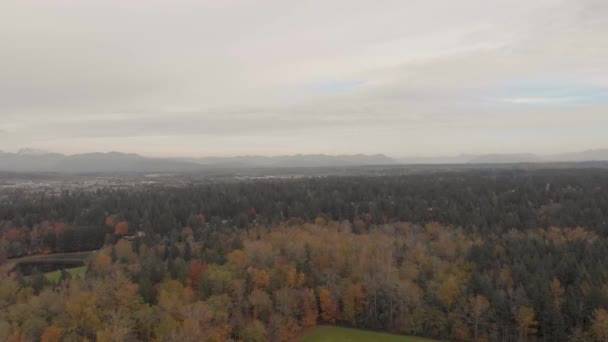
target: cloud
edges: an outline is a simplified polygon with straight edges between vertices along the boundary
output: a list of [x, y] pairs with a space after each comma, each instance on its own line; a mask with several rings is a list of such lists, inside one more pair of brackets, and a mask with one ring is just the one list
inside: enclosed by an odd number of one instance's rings
[[348, 92], [356, 89], [360, 87], [365, 85], [366, 81], [356, 80], [345, 81], [337, 80], [332, 81], [328, 81], [315, 83], [305, 86], [304, 89], [305, 92], [309, 92], [313, 94], [324, 95], [342, 93]]
[[505, 102], [513, 103], [518, 104], [544, 105], [560, 105], [567, 104], [578, 103], [583, 99], [578, 97], [547, 97], [543, 98], [535, 97], [528, 97], [526, 98], [518, 98], [504, 99]]
[[[602, 108], [607, 102], [608, 6], [601, 0], [480, 1], [470, 0], [456, 2], [388, 0], [379, 7], [376, 1], [323, 1], [289, 2], [274, 0], [261, 3], [247, 0], [226, 2], [172, 1], [129, 2], [110, 0], [44, 2], [7, 0], [0, 3], [0, 12], [9, 14], [0, 23], [0, 56], [0, 107], [1, 147], [15, 150], [32, 142], [44, 148], [96, 150], [108, 146], [118, 150], [150, 152], [160, 136], [168, 154], [199, 150], [211, 153], [206, 145], [227, 153], [256, 146], [256, 153], [277, 151], [276, 144], [289, 151], [354, 153], [364, 151], [409, 155], [507, 151], [520, 148], [497, 138], [535, 129], [537, 137], [530, 136], [523, 147], [534, 151], [552, 149], [546, 142], [558, 130], [566, 131], [564, 141], [574, 147], [589, 148], [608, 146], [608, 138], [593, 127], [607, 128]], [[550, 129], [538, 124], [553, 119]]]

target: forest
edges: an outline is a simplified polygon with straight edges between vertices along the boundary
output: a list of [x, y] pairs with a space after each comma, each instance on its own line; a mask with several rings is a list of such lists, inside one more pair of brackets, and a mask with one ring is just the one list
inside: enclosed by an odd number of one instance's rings
[[316, 324], [337, 325], [452, 341], [608, 341], [608, 174], [604, 169], [580, 168], [522, 170], [492, 169], [377, 176], [339, 176], [193, 183], [188, 186], [153, 185], [129, 188], [106, 188], [93, 191], [67, 191], [57, 194], [11, 191], [0, 202], [0, 264], [9, 265], [24, 256], [89, 251], [85, 277], [74, 277], [64, 270], [56, 282], [35, 270], [26, 274], [5, 269], [0, 286], [0, 340], [13, 341], [295, 341]]

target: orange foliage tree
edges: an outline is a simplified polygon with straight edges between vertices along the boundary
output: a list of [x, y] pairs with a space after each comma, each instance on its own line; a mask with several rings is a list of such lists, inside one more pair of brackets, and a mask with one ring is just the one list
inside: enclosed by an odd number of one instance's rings
[[115, 214], [111, 214], [113, 215], [108, 215], [105, 220], [105, 222], [106, 226], [113, 227], [116, 225], [116, 221], [117, 215]]
[[194, 260], [190, 262], [189, 268], [188, 277], [190, 281], [190, 285], [191, 287], [195, 287], [199, 284], [203, 274], [208, 268], [207, 264], [198, 260]]
[[255, 268], [251, 267], [247, 270], [251, 277], [251, 280], [255, 288], [263, 290], [269, 287], [270, 283], [270, 278], [269, 273], [264, 270], [259, 270]]
[[317, 320], [318, 316], [318, 310], [314, 290], [312, 289], [305, 289], [300, 292], [300, 306], [302, 314], [300, 322], [300, 325], [304, 328], [312, 327], [316, 325]]
[[337, 305], [333, 299], [329, 290], [324, 288], [319, 293], [321, 312], [321, 318], [326, 322], [333, 324], [336, 322], [337, 314]]
[[129, 229], [129, 226], [127, 222], [125, 221], [121, 221], [123, 222], [120, 222], [115, 225], [115, 229], [114, 234], [119, 236], [123, 236], [127, 234]]
[[41, 342], [59, 342], [61, 339], [63, 333], [61, 329], [57, 327], [53, 326], [48, 326], [44, 331], [41, 337]]

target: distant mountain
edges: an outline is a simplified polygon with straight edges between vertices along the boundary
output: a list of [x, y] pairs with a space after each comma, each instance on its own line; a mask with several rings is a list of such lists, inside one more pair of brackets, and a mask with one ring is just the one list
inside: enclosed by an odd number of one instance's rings
[[542, 162], [544, 159], [534, 154], [489, 154], [485, 155], [478, 156], [468, 161], [468, 163], [479, 164], [494, 164], [517, 163], [531, 163]]
[[533, 154], [494, 154], [480, 155], [463, 154], [456, 156], [430, 157], [415, 157], [403, 158], [398, 161], [404, 164], [497, 164], [520, 163], [525, 163], [542, 162], [543, 158]]
[[596, 149], [579, 152], [548, 155], [538, 155], [530, 153], [512, 154], [501, 154], [471, 155], [463, 154], [456, 156], [432, 157], [418, 157], [402, 158], [398, 161], [403, 164], [500, 164], [523, 163], [558, 162], [578, 162], [601, 161], [608, 161], [608, 149]]
[[29, 150], [21, 150], [17, 153], [0, 153], [0, 171], [19, 172], [53, 172], [74, 173], [147, 172], [181, 172], [198, 170], [200, 166], [196, 164], [167, 159], [146, 158], [135, 154], [126, 154], [117, 152], [80, 154], [68, 156], [56, 153], [47, 153], [39, 151]]
[[29, 148], [21, 148], [17, 153], [18, 155], [25, 156], [40, 156], [52, 154], [51, 152], [45, 150]]
[[22, 150], [17, 153], [0, 153], [0, 171], [30, 172], [47, 171], [54, 168], [65, 156], [61, 154], [53, 153], [31, 153], [32, 150]]
[[139, 155], [115, 152], [66, 155], [31, 149], [23, 149], [16, 153], [0, 152], [0, 171], [9, 172], [49, 172], [72, 173], [167, 173], [190, 172], [212, 169], [231, 168], [275, 168], [338, 167], [411, 164], [499, 164], [522, 163], [608, 161], [608, 149], [601, 149], [545, 156], [540, 156], [533, 154], [499, 154], [477, 155], [460, 155], [452, 157], [427, 157], [405, 158], [396, 160], [382, 154], [368, 155], [361, 154], [345, 155], [301, 154], [269, 157], [263, 156], [214, 157], [194, 158], [147, 158]]
[[355, 155], [335, 155], [335, 156], [319, 154], [309, 155], [297, 154], [299, 155], [275, 156], [271, 157], [263, 156], [248, 156], [226, 157], [208, 157], [192, 159], [184, 159], [184, 160], [207, 166], [222, 167], [329, 167], [352, 166], [377, 165], [385, 165], [398, 164], [397, 161], [382, 154], [370, 155], [357, 154]]
[[463, 154], [456, 156], [449, 156], [427, 157], [408, 157], [399, 159], [399, 162], [403, 164], [463, 164], [467, 163], [472, 159], [478, 156], [474, 155]]
[[589, 150], [578, 152], [549, 155], [540, 156], [533, 154], [494, 154], [478, 156], [470, 160], [469, 163], [484, 163], [488, 164], [497, 163], [526, 163], [549, 162], [579, 162], [602, 161], [608, 161], [608, 149], [596, 149], [594, 150]]
[[114, 152], [108, 153], [92, 153], [67, 156], [59, 163], [54, 171], [60, 172], [77, 173], [106, 173], [117, 172], [121, 173], [130, 172], [181, 172], [194, 171], [200, 168], [197, 164], [168, 159], [152, 158], [147, 158], [134, 154], [127, 154]]
[[553, 155], [547, 157], [548, 160], [557, 161], [568, 161], [572, 162], [589, 161], [608, 161], [608, 149], [595, 149], [593, 150], [588, 150], [580, 152], [568, 153]]
[[270, 157], [254, 156], [232, 157], [219, 157], [180, 159], [147, 158], [136, 154], [130, 154], [115, 152], [78, 154], [69, 156], [61, 154], [29, 149], [25, 149], [15, 153], [0, 152], [0, 171], [17, 172], [50, 172], [73, 173], [128, 173], [139, 172], [143, 173], [188, 172], [202, 170], [210, 168], [225, 168], [290, 167], [330, 167], [376, 165], [397, 164], [395, 160], [383, 155], [340, 155], [336, 156], [322, 155], [301, 155]]
[[274, 156], [252, 156], [218, 157], [188, 158], [179, 159], [179, 161], [194, 163], [205, 167], [222, 168], [275, 168], [298, 167], [335, 167], [354, 166], [399, 164], [397, 161], [382, 154], [370, 155], [359, 154], [353, 155], [334, 155], [312, 154], [309, 155], [301, 154], [296, 155]]

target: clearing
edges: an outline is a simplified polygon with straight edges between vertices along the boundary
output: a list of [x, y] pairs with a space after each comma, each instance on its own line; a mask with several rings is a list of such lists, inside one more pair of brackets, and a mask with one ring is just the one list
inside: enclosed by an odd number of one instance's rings
[[34, 255], [11, 259], [0, 266], [0, 274], [8, 274], [14, 271], [16, 271], [26, 276], [35, 272], [48, 273], [62, 269], [68, 269], [81, 267], [85, 265], [86, 261], [95, 251], [89, 251], [87, 252], [59, 253]]
[[[87, 268], [86, 266], [81, 266], [79, 267], [71, 268], [66, 270], [71, 276], [73, 278], [77, 278], [84, 279]], [[47, 273], [44, 274], [48, 280], [54, 283], [58, 283], [61, 276], [61, 270], [51, 272]]]

